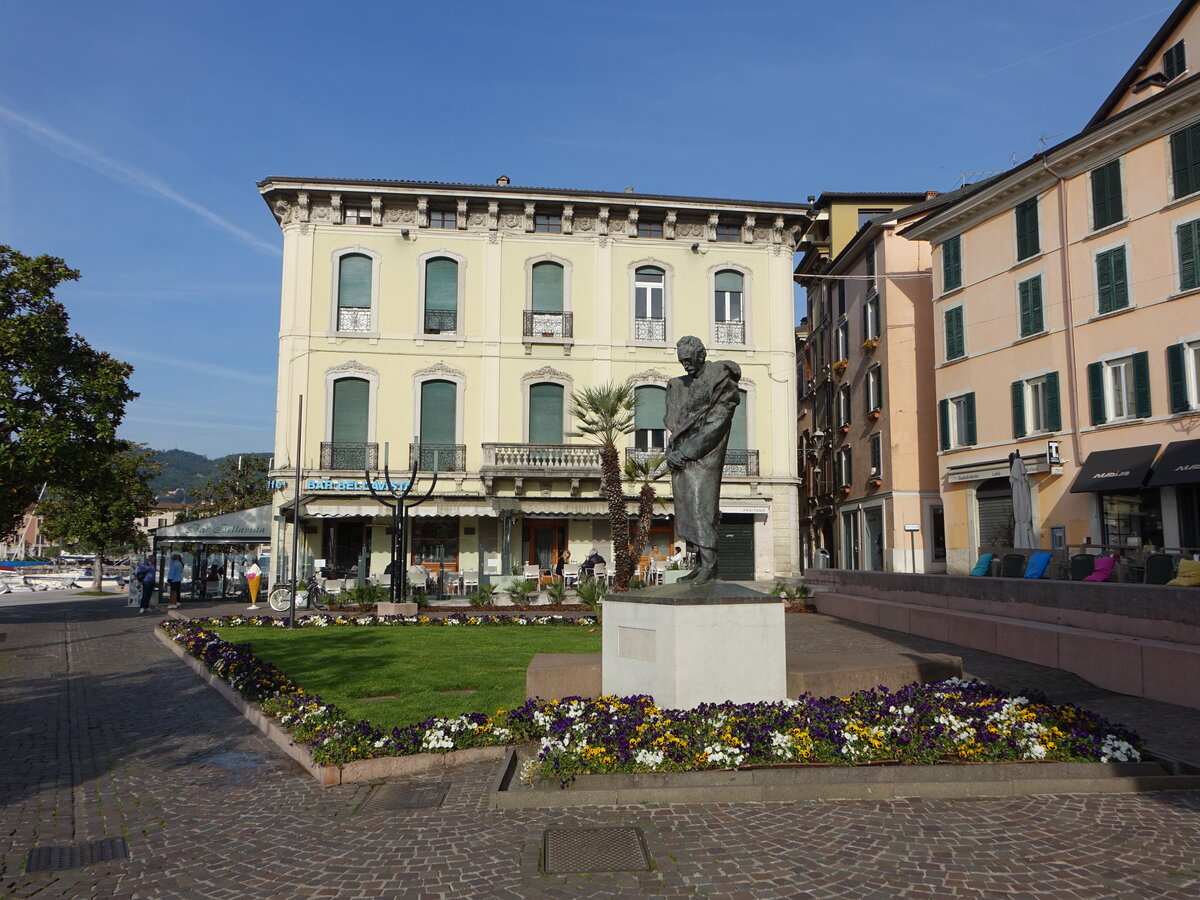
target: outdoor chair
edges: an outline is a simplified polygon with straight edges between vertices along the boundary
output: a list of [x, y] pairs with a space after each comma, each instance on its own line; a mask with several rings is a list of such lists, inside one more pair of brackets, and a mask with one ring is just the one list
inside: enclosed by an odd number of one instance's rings
[[578, 584], [580, 565], [576, 563], [566, 563], [563, 567], [563, 575], [564, 585], [569, 588]]
[[663, 574], [666, 568], [666, 563], [662, 561], [652, 559], [650, 565], [648, 584], [655, 585], [661, 585], [663, 582]]
[[1094, 571], [1082, 579], [1083, 581], [1094, 582], [1100, 582], [1114, 580], [1114, 574], [1119, 557], [1115, 555], [1111, 556], [1099, 557], [1094, 560]]
[[608, 574], [606, 564], [604, 563], [594, 563], [593, 577], [602, 584], [606, 585], [611, 582]]
[[1080, 553], [1072, 556], [1069, 563], [1068, 576], [1071, 581], [1082, 581], [1094, 572], [1097, 558], [1095, 554], [1087, 553]]
[[1043, 577], [1049, 566], [1053, 558], [1053, 552], [1049, 551], [1039, 551], [1032, 554], [1025, 568], [1022, 577], [1028, 579], [1039, 579]]
[[540, 585], [541, 570], [537, 564], [524, 564], [522, 580], [529, 581], [533, 581], [536, 587]]
[[1001, 562], [1000, 573], [1000, 577], [1023, 577], [1026, 570], [1027, 561], [1024, 554], [1013, 553], [1003, 555]]
[[479, 588], [479, 572], [474, 570], [463, 572], [461, 576], [462, 589], [463, 593], [470, 593]]
[[1160, 553], [1147, 554], [1144, 561], [1145, 579], [1146, 584], [1164, 585], [1174, 578], [1178, 559], [1170, 554]]
[[981, 577], [986, 577], [992, 575], [992, 565], [994, 554], [990, 553], [982, 553], [979, 557], [975, 565], [969, 573], [970, 576]]

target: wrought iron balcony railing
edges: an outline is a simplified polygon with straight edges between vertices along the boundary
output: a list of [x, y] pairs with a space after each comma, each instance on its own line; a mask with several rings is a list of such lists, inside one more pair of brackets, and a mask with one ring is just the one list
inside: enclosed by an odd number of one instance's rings
[[727, 450], [722, 474], [726, 477], [746, 477], [759, 475], [759, 450]]
[[665, 449], [648, 449], [626, 448], [625, 455], [627, 461], [633, 461], [641, 465], [644, 465], [665, 458]]
[[641, 341], [666, 341], [666, 320], [662, 318], [634, 318], [634, 339]]
[[523, 336], [528, 337], [555, 338], [573, 338], [573, 314], [569, 312], [543, 312], [531, 310], [524, 310], [523, 317]]
[[497, 473], [553, 475], [599, 476], [601, 472], [600, 449], [597, 445], [549, 444], [514, 444], [484, 443], [482, 447], [483, 455], [482, 472]]
[[453, 333], [457, 331], [457, 311], [426, 310], [424, 317], [424, 334]]
[[436, 444], [422, 443], [410, 445], [409, 469], [416, 462], [418, 471], [433, 471], [440, 472], [465, 471], [466, 444]]
[[741, 345], [745, 343], [745, 322], [742, 320], [715, 322], [715, 340], [720, 343]]
[[363, 472], [366, 468], [375, 469], [378, 464], [378, 443], [337, 442], [322, 442], [321, 447], [321, 468], [336, 471], [342, 470]]
[[371, 328], [371, 310], [367, 308], [338, 308], [338, 332], [369, 332]]

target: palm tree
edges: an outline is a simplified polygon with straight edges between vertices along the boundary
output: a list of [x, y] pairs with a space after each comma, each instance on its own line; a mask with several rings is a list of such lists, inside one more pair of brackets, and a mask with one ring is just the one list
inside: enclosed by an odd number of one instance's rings
[[665, 457], [661, 452], [651, 451], [644, 453], [640, 453], [626, 459], [624, 469], [626, 479], [632, 484], [641, 483], [638, 499], [638, 509], [637, 522], [630, 555], [632, 562], [640, 558], [648, 542], [656, 497], [656, 493], [652, 483], [661, 475]]
[[618, 591], [627, 590], [633, 570], [629, 544], [629, 524], [622, 479], [622, 471], [617, 444], [619, 438], [631, 432], [634, 427], [635, 395], [632, 386], [622, 383], [607, 382], [593, 387], [586, 387], [571, 394], [571, 414], [577, 423], [577, 435], [591, 438], [599, 443], [602, 473], [601, 492], [608, 503], [614, 554], [616, 580], [614, 588]]

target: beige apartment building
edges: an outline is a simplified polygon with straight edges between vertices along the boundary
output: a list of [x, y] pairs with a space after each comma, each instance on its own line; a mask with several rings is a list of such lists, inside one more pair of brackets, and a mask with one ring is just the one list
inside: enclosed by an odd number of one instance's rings
[[962, 573], [973, 565], [980, 548], [1012, 544], [1012, 499], [1008, 477], [1010, 453], [1020, 453], [1032, 475], [1033, 528], [1043, 547], [1094, 544], [1123, 550], [1153, 547], [1200, 549], [1200, 411], [1200, 78], [1189, 68], [1200, 45], [1195, 1], [1178, 7], [1082, 132], [1014, 169], [966, 191], [963, 197], [903, 231], [905, 237], [934, 243], [935, 297], [933, 303], [935, 386], [939, 415], [925, 426], [936, 433], [949, 571]]
[[[572, 435], [571, 392], [610, 381], [630, 383], [637, 393], [636, 427], [623, 449], [626, 456], [643, 456], [664, 445], [665, 384], [680, 373], [674, 343], [687, 333], [702, 337], [712, 358], [730, 358], [742, 366], [741, 395], [722, 483], [722, 577], [767, 578], [796, 571], [798, 565], [792, 262], [797, 232], [806, 218], [808, 205], [518, 187], [502, 176], [494, 185], [269, 177], [258, 188], [284, 234], [276, 438], [274, 566], [286, 573], [293, 521], [300, 523], [300, 571], [315, 558], [359, 577], [383, 572], [390, 555], [390, 512], [371, 496], [365, 475], [381, 485], [385, 463], [395, 482], [406, 482], [416, 466], [415, 500], [437, 478], [431, 499], [412, 509], [412, 552], [405, 564], [440, 570], [497, 574], [528, 562], [549, 568], [566, 547], [578, 562], [594, 547], [613, 561], [596, 444]], [[662, 502], [650, 542], [667, 552], [673, 542], [670, 478], [655, 483]], [[301, 466], [298, 516], [295, 507], [295, 466]]]
[[807, 566], [826, 552], [829, 564], [842, 568], [910, 572], [943, 571], [945, 566], [944, 528], [933, 437], [920, 418], [933, 404], [931, 293], [931, 252], [928, 243], [900, 238], [898, 231], [954, 199], [933, 194], [823, 194], [813, 206], [817, 217], [806, 236], [807, 250], [796, 272], [796, 280], [807, 288], [809, 333], [806, 341], [799, 428], [802, 489], [800, 539]]

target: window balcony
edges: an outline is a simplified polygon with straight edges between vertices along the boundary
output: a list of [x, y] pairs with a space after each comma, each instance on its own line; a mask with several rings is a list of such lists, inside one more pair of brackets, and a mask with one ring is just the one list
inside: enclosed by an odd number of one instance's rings
[[482, 445], [483, 457], [481, 474], [496, 475], [583, 477], [601, 477], [600, 447], [592, 444], [575, 445], [571, 444], [516, 444], [486, 443]]
[[640, 341], [666, 342], [666, 318], [639, 318], [634, 319], [634, 340]]
[[466, 444], [436, 444], [422, 443], [420, 444], [410, 444], [409, 469], [416, 463], [418, 471], [435, 472], [460, 472], [465, 471]]
[[452, 310], [426, 310], [424, 317], [424, 334], [455, 333], [457, 330], [457, 312]]
[[730, 321], [719, 321], [715, 323], [715, 342], [724, 344], [745, 345], [745, 322], [741, 320], [732, 320]]
[[343, 307], [338, 309], [338, 319], [337, 330], [341, 333], [345, 332], [358, 333], [371, 332], [371, 308], [359, 308]]
[[665, 448], [659, 448], [642, 449], [634, 448], [626, 448], [625, 455], [627, 461], [634, 462], [644, 465], [656, 459], [661, 459], [665, 458]]
[[573, 314], [569, 312], [543, 312], [526, 309], [523, 314], [523, 336], [535, 338], [554, 339], [573, 339]]
[[723, 477], [751, 477], [759, 475], [759, 450], [727, 450], [722, 473]]
[[378, 463], [378, 443], [332, 442], [323, 442], [321, 446], [320, 465], [322, 469], [336, 471], [361, 471], [376, 468]]

